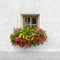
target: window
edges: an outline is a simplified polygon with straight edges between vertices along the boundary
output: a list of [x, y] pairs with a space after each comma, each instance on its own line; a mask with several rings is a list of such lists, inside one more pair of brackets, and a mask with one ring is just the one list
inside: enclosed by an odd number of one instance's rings
[[38, 27], [38, 16], [30, 15], [24, 15], [23, 18], [23, 26], [24, 28], [29, 27], [31, 28]]

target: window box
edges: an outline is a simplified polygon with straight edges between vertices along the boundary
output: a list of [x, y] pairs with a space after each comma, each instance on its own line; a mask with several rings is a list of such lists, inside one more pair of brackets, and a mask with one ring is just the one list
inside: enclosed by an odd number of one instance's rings
[[33, 29], [29, 28], [22, 28], [24, 29], [18, 28], [14, 28], [14, 30], [13, 34], [10, 35], [10, 37], [12, 45], [17, 45], [18, 46], [27, 48], [28, 46], [28, 48], [32, 46], [36, 46], [42, 44], [44, 43], [42, 42], [45, 42], [47, 38], [46, 32], [42, 29], [40, 28], [31, 28]]

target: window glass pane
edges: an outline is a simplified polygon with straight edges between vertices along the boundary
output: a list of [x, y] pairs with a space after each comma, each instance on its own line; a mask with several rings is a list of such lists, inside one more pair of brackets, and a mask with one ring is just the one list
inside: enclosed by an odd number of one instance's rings
[[30, 24], [30, 18], [25, 18], [25, 22], [26, 24]]
[[32, 24], [36, 24], [36, 18], [32, 18]]

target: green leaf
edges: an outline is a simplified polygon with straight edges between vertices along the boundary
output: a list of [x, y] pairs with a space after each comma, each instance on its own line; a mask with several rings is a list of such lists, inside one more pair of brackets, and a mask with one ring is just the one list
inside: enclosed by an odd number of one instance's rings
[[32, 43], [32, 46], [36, 46], [36, 43]]
[[14, 45], [15, 41], [16, 36], [14, 35], [10, 35], [11, 43], [13, 43]]

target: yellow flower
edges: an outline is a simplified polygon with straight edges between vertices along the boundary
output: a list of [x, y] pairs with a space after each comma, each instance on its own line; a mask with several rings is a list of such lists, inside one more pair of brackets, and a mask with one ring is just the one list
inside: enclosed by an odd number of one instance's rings
[[24, 40], [24, 36], [23, 34], [23, 38]]
[[32, 40], [34, 40], [33, 36], [31, 39]]
[[21, 38], [20, 34], [18, 37]]
[[32, 36], [34, 36], [34, 33], [32, 33]]
[[27, 36], [25, 39], [27, 40]]
[[22, 36], [22, 34], [19, 35]]

